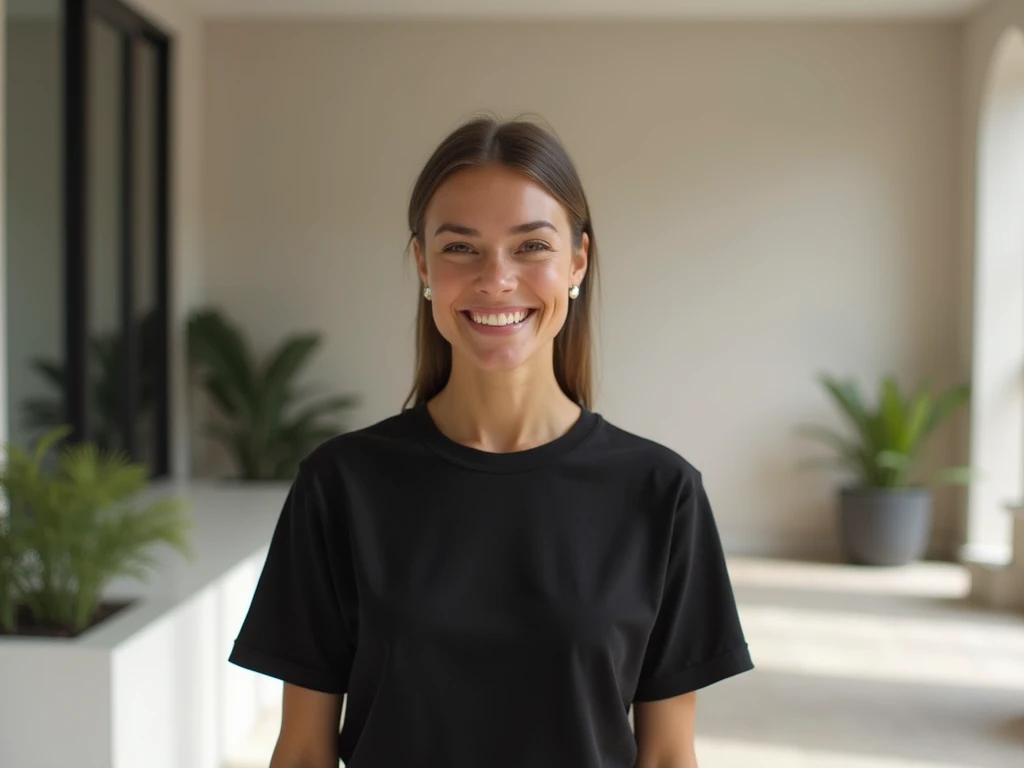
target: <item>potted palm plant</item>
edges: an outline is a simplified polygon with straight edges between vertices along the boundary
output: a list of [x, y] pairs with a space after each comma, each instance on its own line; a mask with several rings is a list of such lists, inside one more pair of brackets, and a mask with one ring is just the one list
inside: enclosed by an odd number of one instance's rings
[[103, 602], [104, 590], [116, 576], [144, 579], [154, 562], [154, 550], [164, 544], [185, 555], [190, 555], [188, 536], [190, 524], [182, 502], [170, 497], [138, 501], [148, 482], [146, 467], [128, 461], [120, 454], [102, 450], [94, 444], [57, 445], [71, 430], [60, 426], [43, 437], [31, 454], [13, 445], [7, 445], [7, 460], [0, 474], [0, 488], [7, 505], [6, 514], [0, 515], [0, 634], [73, 637], [115, 613], [126, 604]]
[[941, 484], [965, 484], [971, 481], [971, 470], [966, 467], [948, 467], [921, 478], [918, 469], [927, 442], [938, 427], [969, 400], [970, 393], [968, 385], [954, 386], [936, 396], [926, 384], [905, 395], [892, 375], [883, 377], [879, 386], [877, 403], [867, 404], [855, 382], [822, 374], [820, 381], [853, 430], [851, 437], [822, 426], [804, 426], [799, 430], [804, 436], [825, 444], [834, 454], [828, 458], [811, 460], [810, 464], [838, 469], [853, 477], [853, 482], [840, 488], [838, 509], [841, 546], [847, 561], [860, 564], [887, 566], [902, 565], [924, 557], [931, 529], [932, 487]]
[[218, 311], [207, 309], [196, 312], [188, 322], [189, 356], [204, 388], [219, 410], [218, 421], [208, 427], [208, 435], [221, 444], [233, 458], [240, 479], [247, 481], [267, 480], [286, 481], [294, 477], [300, 460], [320, 443], [343, 430], [331, 417], [356, 405], [358, 399], [352, 395], [327, 396], [315, 399], [302, 399], [295, 381], [322, 342], [321, 335], [314, 333], [296, 334], [287, 338], [263, 361], [257, 360], [243, 334]]

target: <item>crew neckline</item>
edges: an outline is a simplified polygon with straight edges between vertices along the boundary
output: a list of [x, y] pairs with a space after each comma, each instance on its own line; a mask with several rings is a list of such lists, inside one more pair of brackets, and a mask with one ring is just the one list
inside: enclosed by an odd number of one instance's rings
[[600, 419], [599, 415], [582, 406], [579, 416], [570, 428], [560, 436], [546, 443], [524, 450], [508, 452], [491, 452], [461, 444], [447, 436], [436, 423], [424, 402], [410, 409], [410, 414], [416, 425], [418, 434], [432, 451], [448, 461], [473, 470], [492, 472], [521, 472], [545, 466], [574, 449], [590, 435]]

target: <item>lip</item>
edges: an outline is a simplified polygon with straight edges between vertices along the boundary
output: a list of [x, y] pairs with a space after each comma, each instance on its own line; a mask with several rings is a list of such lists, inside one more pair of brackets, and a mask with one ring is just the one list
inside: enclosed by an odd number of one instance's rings
[[494, 307], [471, 307], [460, 310], [464, 312], [486, 315], [495, 314], [507, 314], [511, 312], [524, 311], [533, 311], [537, 307], [513, 305]]

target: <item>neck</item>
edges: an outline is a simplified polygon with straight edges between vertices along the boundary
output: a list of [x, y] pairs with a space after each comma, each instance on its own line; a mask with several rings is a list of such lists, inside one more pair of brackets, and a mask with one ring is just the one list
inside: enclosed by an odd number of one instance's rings
[[549, 442], [566, 433], [580, 416], [581, 408], [563, 393], [556, 380], [551, 359], [545, 367], [525, 365], [510, 371], [490, 372], [482, 371], [453, 356], [451, 376], [444, 390], [428, 404], [428, 409], [438, 428], [450, 438], [467, 446], [493, 452], [508, 452], [526, 450]]

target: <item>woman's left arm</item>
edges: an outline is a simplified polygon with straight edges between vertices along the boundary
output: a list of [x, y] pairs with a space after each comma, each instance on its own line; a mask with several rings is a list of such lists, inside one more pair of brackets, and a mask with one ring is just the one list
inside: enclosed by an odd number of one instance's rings
[[696, 701], [696, 691], [660, 700], [634, 703], [634, 729], [638, 750], [635, 768], [698, 768], [694, 744]]

